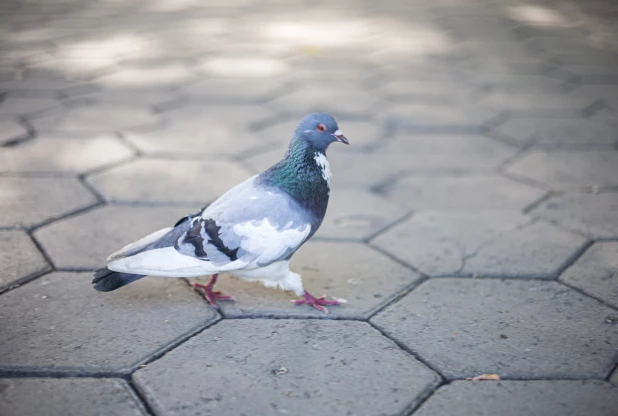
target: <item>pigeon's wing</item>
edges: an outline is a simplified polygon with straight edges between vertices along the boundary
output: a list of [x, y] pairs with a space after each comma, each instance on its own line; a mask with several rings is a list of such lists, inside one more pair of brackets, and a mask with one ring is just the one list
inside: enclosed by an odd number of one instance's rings
[[[311, 217], [286, 194], [273, 188], [265, 188], [255, 184], [255, 177], [247, 181], [231, 190], [196, 216], [192, 216], [162, 238], [167, 244], [155, 244], [152, 249], [143, 251], [134, 255], [113, 261], [108, 266], [111, 270], [142, 274], [191, 277], [227, 271], [254, 269], [288, 257], [311, 235]], [[172, 235], [176, 237], [172, 244], [169, 240]]]

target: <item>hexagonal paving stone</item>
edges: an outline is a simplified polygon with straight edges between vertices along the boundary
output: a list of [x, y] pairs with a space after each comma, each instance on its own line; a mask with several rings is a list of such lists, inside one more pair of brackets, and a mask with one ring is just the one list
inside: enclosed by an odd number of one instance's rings
[[19, 140], [19, 139], [28, 137], [29, 133], [25, 127], [19, 123], [15, 121], [0, 121], [0, 145], [10, 142], [14, 140]]
[[563, 151], [541, 152], [530, 152], [522, 158], [516, 161], [507, 168], [506, 172], [517, 176], [530, 178], [542, 183], [547, 184], [556, 189], [569, 189], [594, 186], [603, 187], [618, 187], [618, 176], [615, 171], [618, 164], [618, 151], [592, 151]]
[[221, 57], [207, 58], [200, 63], [200, 69], [210, 76], [217, 77], [240, 78], [257, 78], [256, 83], [260, 78], [277, 77], [285, 74], [290, 71], [289, 66], [282, 60], [260, 57], [242, 56], [240, 57]]
[[125, 67], [108, 75], [102, 76], [96, 79], [96, 83], [101, 86], [126, 90], [147, 91], [165, 91], [182, 85], [192, 80], [196, 79], [196, 75], [184, 65], [167, 63], [163, 65], [153, 65], [146, 67]]
[[440, 171], [471, 170], [492, 170], [515, 154], [518, 150], [486, 137], [475, 135], [424, 135], [399, 133], [382, 148], [376, 151], [375, 156], [387, 158], [392, 154], [403, 153], [409, 158], [409, 171]]
[[59, 102], [53, 99], [37, 97], [21, 97], [9, 96], [0, 101], [0, 114], [15, 115], [25, 115], [38, 112], [44, 110], [57, 106], [59, 106]]
[[35, 237], [42, 245], [50, 256], [56, 267], [71, 269], [97, 269], [103, 266], [108, 255], [136, 240], [162, 228], [172, 226], [181, 218], [196, 210], [174, 207], [148, 207], [106, 206], [61, 221], [55, 222], [39, 229], [35, 233]]
[[400, 301], [370, 320], [386, 333], [430, 363], [449, 379], [475, 376], [480, 374], [495, 373], [504, 378], [604, 378], [613, 369], [618, 332], [604, 321], [613, 310], [556, 282], [527, 281], [517, 280], [440, 278], [427, 281]]
[[618, 406], [618, 389], [604, 382], [595, 380], [586, 381], [548, 380], [522, 381], [479, 382], [456, 381], [439, 389], [413, 415], [418, 416], [430, 416], [437, 415], [460, 416], [470, 415], [487, 416], [498, 414], [505, 416], [538, 415], [550, 415], [573, 416], [585, 415], [594, 416], [612, 416]]
[[186, 97], [193, 101], [200, 101], [217, 103], [226, 100], [237, 102], [261, 101], [276, 94], [285, 90], [286, 86], [278, 80], [262, 79], [258, 81], [253, 79], [240, 79], [216, 78], [214, 79], [206, 79], [182, 87], [174, 92]]
[[419, 275], [380, 253], [362, 244], [354, 243], [311, 241], [303, 246], [292, 258], [290, 269], [302, 275], [304, 287], [315, 296], [327, 295], [328, 298], [343, 298], [349, 302], [339, 306], [330, 306], [328, 316], [308, 306], [293, 305], [291, 301], [299, 298], [292, 292], [284, 292], [278, 289], [266, 288], [260, 283], [251, 283], [226, 276], [217, 283], [217, 290], [235, 296], [236, 302], [219, 302], [221, 309], [226, 317], [314, 317], [321, 318], [330, 317], [360, 319], [366, 319], [378, 310], [398, 296], [408, 287], [418, 281]]
[[[146, 153], [198, 154], [222, 155], [235, 155], [255, 149], [268, 144], [255, 133], [250, 131], [253, 125], [273, 117], [274, 113], [260, 106], [190, 106], [164, 113], [171, 123], [160, 129], [146, 132], [127, 132], [127, 138]], [[293, 132], [294, 124], [290, 123], [290, 131]]]
[[271, 101], [269, 105], [276, 109], [299, 115], [303, 115], [313, 112], [325, 112], [332, 113], [335, 117], [343, 115], [353, 115], [370, 114], [379, 108], [381, 100], [377, 96], [364, 91], [357, 85], [340, 83], [335, 89], [330, 83], [318, 83], [311, 85], [304, 85], [297, 89], [293, 90], [287, 94]]
[[601, 299], [615, 307], [618, 308], [618, 242], [598, 242], [586, 251], [586, 253], [580, 258], [560, 276], [560, 280], [584, 291]]
[[37, 131], [55, 131], [71, 133], [89, 133], [112, 132], [123, 130], [135, 127], [152, 126], [158, 125], [160, 121], [158, 117], [152, 114], [143, 106], [137, 105], [115, 104], [100, 104], [71, 108], [65, 112], [46, 115], [30, 120]]
[[533, 216], [556, 222], [565, 228], [589, 235], [595, 238], [618, 238], [618, 193], [601, 193], [599, 194], [576, 194], [556, 195], [531, 212]]
[[513, 212], [477, 211], [472, 213], [420, 213], [378, 236], [372, 244], [390, 253], [408, 264], [412, 265], [429, 275], [485, 275], [511, 277], [522, 276], [541, 278], [554, 277], [566, 261], [580, 249], [586, 241], [584, 238], [542, 222], [535, 222], [524, 216]]
[[[437, 376], [364, 322], [280, 320], [226, 320], [191, 339], [159, 360], [135, 373], [134, 380], [158, 414], [192, 413], [206, 411], [221, 414], [269, 414], [273, 413], [303, 415], [352, 413], [356, 415], [393, 414], [405, 414], [439, 382]], [[349, 384], [351, 379], [355, 380], [353, 387]], [[204, 354], [197, 351], [209, 351]]]
[[376, 89], [377, 93], [391, 100], [404, 101], [414, 101], [439, 103], [447, 103], [452, 102], [455, 96], [462, 98], [473, 95], [480, 87], [473, 87], [464, 83], [455, 81], [449, 82], [444, 80], [426, 81], [427, 80], [420, 81], [409, 76], [407, 79], [390, 81]]
[[147, 278], [129, 285], [112, 293], [97, 292], [91, 287], [92, 273], [64, 273], [50, 274], [0, 296], [0, 317], [4, 324], [0, 329], [0, 371], [59, 372], [75, 374], [110, 373], [127, 373], [165, 348], [198, 331], [216, 320], [217, 315], [184, 281], [172, 278]]
[[315, 236], [330, 239], [355, 239], [362, 240], [367, 238], [403, 217], [408, 212], [399, 208], [385, 199], [367, 192], [357, 190], [337, 189], [331, 194], [326, 215], [322, 224]]
[[0, 413], [6, 416], [28, 415], [69, 416], [85, 415], [98, 416], [116, 415], [121, 416], [143, 416], [147, 414], [137, 398], [125, 381], [118, 379], [70, 378], [17, 378], [17, 379], [0, 379]]
[[498, 90], [489, 93], [475, 104], [481, 107], [492, 109], [496, 111], [506, 111], [521, 116], [538, 117], [539, 115], [550, 116], [574, 116], [585, 117], [587, 109], [597, 100], [568, 94], [552, 93], [524, 90], [520, 90], [502, 91]]
[[44, 136], [32, 141], [25, 142], [18, 147], [0, 148], [0, 172], [69, 172], [80, 173], [116, 162], [128, 159], [133, 155], [133, 151], [125, 146], [113, 136], [97, 136], [86, 140], [78, 139], [45, 140]]
[[402, 178], [387, 186], [383, 190], [385, 196], [404, 207], [417, 210], [448, 211], [490, 210], [497, 209], [519, 211], [543, 196], [544, 192], [539, 190], [496, 175], [473, 175], [457, 176], [415, 175]]
[[196, 209], [216, 199], [229, 189], [250, 177], [250, 173], [237, 164], [223, 161], [212, 161], [208, 162], [146, 159], [140, 159], [133, 162], [91, 176], [87, 179], [109, 200], [128, 202], [156, 202], [177, 204], [181, 203], [194, 204]]
[[614, 371], [610, 378], [609, 382], [616, 386], [618, 386], [618, 366]]
[[521, 146], [532, 144], [612, 144], [618, 142], [618, 134], [611, 126], [585, 119], [569, 118], [519, 118], [509, 120], [496, 129], [497, 133], [511, 143]]
[[38, 249], [33, 243], [28, 235], [22, 231], [0, 231], [0, 291], [12, 286], [16, 285], [50, 269], [50, 267]]
[[459, 133], [464, 134], [473, 133], [477, 133], [482, 130], [482, 125], [497, 116], [498, 112], [493, 110], [484, 109], [477, 106], [464, 103], [455, 104], [451, 103], [399, 103], [392, 104], [390, 108], [380, 114], [379, 118], [383, 120], [387, 120], [398, 123], [401, 127], [408, 130], [424, 132], [449, 133]]
[[95, 204], [97, 200], [78, 180], [71, 178], [13, 177], [0, 177], [0, 227], [22, 226], [29, 227], [40, 223]]

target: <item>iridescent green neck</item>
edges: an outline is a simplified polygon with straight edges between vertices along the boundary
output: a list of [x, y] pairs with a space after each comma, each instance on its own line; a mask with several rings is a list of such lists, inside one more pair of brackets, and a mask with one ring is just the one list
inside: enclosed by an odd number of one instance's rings
[[329, 189], [315, 160], [317, 154], [322, 153], [304, 140], [295, 138], [291, 143], [286, 154], [282, 160], [259, 176], [259, 180], [262, 184], [278, 188], [293, 197], [302, 206], [313, 211], [316, 215], [323, 216], [325, 212], [328, 199]]

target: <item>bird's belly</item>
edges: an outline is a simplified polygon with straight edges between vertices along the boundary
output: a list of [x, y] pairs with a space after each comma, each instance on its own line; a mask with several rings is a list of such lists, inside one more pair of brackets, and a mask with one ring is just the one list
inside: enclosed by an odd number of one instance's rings
[[271, 288], [278, 288], [284, 290], [289, 290], [293, 291], [299, 296], [304, 293], [302, 282], [300, 275], [294, 273], [289, 270], [289, 261], [279, 261], [264, 267], [250, 270], [240, 270], [229, 272], [235, 276], [251, 282], [259, 281], [265, 286]]

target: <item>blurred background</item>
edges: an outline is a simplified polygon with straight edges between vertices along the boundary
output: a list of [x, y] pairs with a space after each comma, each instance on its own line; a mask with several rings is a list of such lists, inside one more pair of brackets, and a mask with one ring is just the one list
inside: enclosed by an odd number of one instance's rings
[[[574, 414], [616, 415], [616, 389], [602, 380], [618, 383], [616, 365], [618, 284], [618, 3], [608, 0], [135, 0], [0, 0], [0, 414], [128, 414], [175, 414], [228, 408], [227, 414], [289, 412], [295, 414], [408, 414], [437, 389], [417, 414], [504, 414]], [[332, 308], [327, 322], [321, 312], [290, 304], [291, 294], [232, 279], [221, 279], [216, 287], [238, 299], [215, 312], [181, 279], [149, 278], [107, 295], [91, 290], [92, 271], [101, 267], [111, 252], [202, 207], [236, 184], [281, 159], [299, 118], [312, 111], [331, 112], [352, 145], [332, 145], [328, 152], [333, 178], [328, 214], [318, 234], [291, 260], [309, 292], [345, 298], [349, 304]], [[538, 382], [453, 382], [485, 373]], [[193, 352], [221, 339], [217, 357]], [[303, 320], [228, 320], [257, 317], [312, 318]], [[233, 370], [210, 369], [213, 360]], [[258, 387], [246, 388], [247, 373]], [[66, 379], [73, 375], [111, 378]]]

